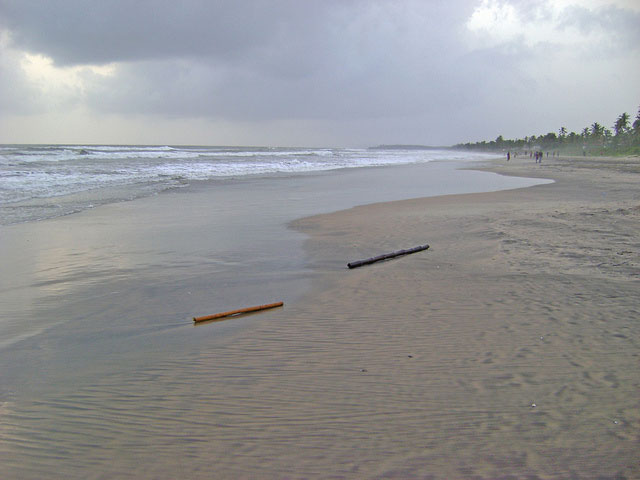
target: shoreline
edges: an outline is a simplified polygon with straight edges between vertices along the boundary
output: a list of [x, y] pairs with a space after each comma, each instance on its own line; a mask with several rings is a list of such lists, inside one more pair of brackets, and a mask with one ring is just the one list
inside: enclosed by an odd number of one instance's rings
[[[492, 478], [503, 475], [536, 475], [540, 478], [620, 478], [634, 478], [640, 475], [636, 452], [640, 418], [638, 358], [640, 330], [640, 304], [636, 295], [639, 277], [640, 197], [637, 192], [640, 166], [635, 159], [606, 158], [582, 160], [559, 157], [537, 165], [528, 159], [496, 160], [487, 165], [470, 167], [507, 175], [550, 178], [554, 183], [507, 191], [443, 196], [369, 205], [294, 221], [291, 227], [309, 236], [304, 249], [319, 276], [308, 295], [295, 306], [295, 315], [310, 322], [320, 317], [336, 343], [327, 356], [359, 377], [361, 406], [386, 427], [369, 424], [369, 436], [381, 443], [367, 457], [373, 463], [363, 476], [458, 478]], [[424, 243], [431, 244], [428, 251], [346, 272], [346, 262]], [[386, 444], [383, 430], [394, 439]]]
[[[488, 193], [458, 194], [360, 206], [293, 221], [297, 231], [284, 229], [301, 212], [326, 212], [375, 199], [404, 198], [427, 191], [479, 191], [478, 185], [532, 185], [526, 181], [435, 165], [428, 168], [393, 168], [194, 189], [104, 207], [58, 219], [3, 228], [5, 333], [36, 333], [1, 350], [6, 366], [0, 391], [0, 429], [3, 478], [45, 478], [52, 470], [71, 478], [86, 478], [94, 473], [117, 478], [210, 478], [212, 464], [222, 478], [497, 478], [511, 475], [545, 478], [636, 477], [639, 467], [633, 463], [639, 422], [637, 259], [638, 218], [637, 175], [606, 170], [573, 172], [560, 164], [556, 183]], [[284, 299], [283, 308], [195, 329], [192, 316]], [[427, 251], [349, 271], [347, 262], [423, 243], [431, 244]], [[486, 165], [466, 165], [546, 174], [547, 165]]]

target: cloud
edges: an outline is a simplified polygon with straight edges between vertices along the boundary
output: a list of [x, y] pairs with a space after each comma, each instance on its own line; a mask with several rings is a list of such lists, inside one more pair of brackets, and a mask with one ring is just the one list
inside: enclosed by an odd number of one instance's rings
[[[107, 78], [96, 78], [87, 101], [94, 108], [107, 112], [140, 112], [173, 115], [195, 115], [241, 119], [272, 118], [331, 118], [409, 115], [439, 103], [448, 96], [455, 99], [456, 90], [465, 90], [466, 76], [455, 76], [450, 60], [440, 55], [443, 48], [453, 53], [461, 48], [455, 37], [447, 37], [442, 30], [455, 28], [456, 15], [427, 8], [420, 2], [407, 2], [403, 8], [391, 8], [392, 2], [326, 2], [310, 9], [305, 2], [257, 2], [259, 13], [242, 17], [243, 25], [234, 32], [227, 25], [222, 33], [218, 27], [226, 18], [240, 16], [238, 11], [204, 11], [192, 18], [194, 8], [179, 22], [189, 24], [192, 30], [184, 37], [175, 33], [185, 27], [167, 27], [166, 16], [174, 13], [171, 7], [164, 14], [165, 20], [155, 17], [161, 33], [154, 42], [146, 41], [132, 49], [116, 50], [117, 46], [100, 49], [87, 44], [82, 48], [69, 45], [69, 36], [61, 36], [57, 45], [49, 43], [45, 53], [52, 55], [58, 64], [117, 62], [118, 75]], [[117, 38], [138, 22], [140, 6], [125, 25], [115, 25], [110, 35]], [[239, 41], [248, 30], [253, 37]], [[252, 17], [261, 17], [262, 23], [252, 21]], [[205, 4], [194, 2], [202, 10]], [[60, 49], [65, 55], [55, 56]], [[266, 5], [274, 5], [267, 13]]]
[[530, 47], [550, 45], [555, 48], [588, 49], [592, 54], [595, 47], [608, 55], [616, 55], [640, 48], [640, 6], [636, 5], [635, 9], [621, 7], [615, 4], [599, 4], [599, 2], [569, 2], [565, 1], [547, 2], [515, 2], [492, 0], [483, 0], [475, 9], [466, 24], [469, 30], [478, 34], [478, 39], [486, 45], [496, 45], [515, 42], [519, 42]]
[[[325, 0], [311, 3], [297, 0], [186, 0], [181, 2], [150, 0], [50, 0], [46, 1], [0, 0], [0, 103], [8, 113], [72, 114], [76, 110], [120, 118], [161, 118], [191, 125], [198, 119], [246, 132], [246, 136], [300, 124], [318, 133], [318, 138], [366, 138], [368, 128], [371, 140], [445, 143], [505, 134], [531, 134], [531, 129], [551, 120], [538, 113], [542, 104], [555, 101], [559, 124], [562, 111], [572, 111], [576, 118], [596, 109], [587, 119], [625, 103], [637, 104], [637, 92], [628, 85], [638, 79], [639, 8], [623, 0], [615, 2], [461, 0], [452, 2], [373, 0]], [[614, 103], [593, 94], [609, 85], [616, 86]], [[579, 95], [591, 98], [576, 108]], [[620, 78], [610, 76], [613, 67]]]
[[[90, 63], [107, 63], [171, 57], [209, 55], [232, 58], [241, 52], [261, 44], [272, 31], [264, 21], [272, 17], [266, 14], [270, 2], [263, 1], [247, 2], [236, 2], [189, 0], [181, 2], [145, 0], [133, 2], [126, 0], [87, 1], [83, 0], [58, 0], [42, 1], [3, 0], [2, 6], [5, 27], [13, 31], [16, 44], [27, 50], [46, 54], [62, 65], [74, 65]], [[272, 3], [283, 8], [283, 2]]]
[[559, 29], [564, 32], [573, 30], [577, 32], [592, 54], [595, 46], [596, 53], [609, 56], [618, 56], [627, 54], [631, 51], [638, 51], [640, 47], [640, 10], [623, 9], [615, 6], [600, 7], [593, 10], [577, 5], [573, 5], [565, 9], [559, 17]]
[[28, 91], [25, 87], [20, 63], [22, 55], [9, 47], [9, 36], [7, 32], [0, 31], [0, 111], [9, 112], [25, 112], [29, 110], [25, 100], [29, 98]]

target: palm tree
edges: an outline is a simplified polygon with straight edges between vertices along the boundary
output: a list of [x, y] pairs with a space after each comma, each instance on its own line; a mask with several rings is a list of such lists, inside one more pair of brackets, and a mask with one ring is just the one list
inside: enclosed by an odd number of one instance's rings
[[640, 106], [636, 117], [633, 123], [632, 128], [633, 126], [632, 135], [632, 140], [633, 144], [640, 144]]
[[640, 106], [635, 120], [634, 121], [632, 126], [636, 133], [636, 134], [640, 133]]
[[597, 122], [594, 122], [591, 127], [591, 132], [592, 136], [596, 137], [600, 137], [604, 135], [604, 127]]
[[611, 130], [607, 128], [605, 128], [603, 132], [603, 145], [606, 144], [608, 144], [607, 145], [611, 143], [611, 139], [613, 138], [613, 134]]
[[605, 128], [597, 122], [594, 122], [591, 126], [591, 137], [593, 145], [598, 145], [603, 146], [605, 141]]
[[624, 134], [628, 131], [629, 127], [629, 118], [630, 120], [629, 114], [625, 112], [618, 117], [614, 125], [615, 136], [617, 137]]

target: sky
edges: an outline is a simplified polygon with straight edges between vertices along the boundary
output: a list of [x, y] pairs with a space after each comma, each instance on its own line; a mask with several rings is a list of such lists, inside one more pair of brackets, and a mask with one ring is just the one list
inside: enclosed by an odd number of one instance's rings
[[460, 142], [513, 138], [556, 132], [562, 127], [578, 132], [595, 121], [610, 127], [623, 111], [635, 119], [640, 103], [640, 0], [65, 0], [0, 0], [0, 143], [30, 143], [315, 146], [354, 147], [388, 144], [452, 145]]

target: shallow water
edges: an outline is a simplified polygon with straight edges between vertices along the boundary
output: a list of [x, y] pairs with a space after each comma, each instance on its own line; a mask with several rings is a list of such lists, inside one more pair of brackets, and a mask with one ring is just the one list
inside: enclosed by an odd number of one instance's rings
[[[0, 333], [0, 474], [4, 478], [210, 478], [216, 462], [225, 464], [225, 472], [253, 476], [257, 473], [242, 470], [242, 456], [259, 457], [268, 465], [271, 447], [260, 442], [295, 445], [294, 432], [304, 432], [308, 425], [322, 425], [322, 430], [305, 433], [325, 440], [340, 433], [341, 418], [319, 418], [308, 399], [315, 365], [296, 365], [296, 372], [287, 372], [291, 357], [333, 340], [317, 330], [308, 338], [287, 309], [307, 290], [314, 275], [302, 248], [304, 236], [286, 228], [287, 223], [298, 217], [348, 208], [354, 205], [432, 195], [513, 188], [535, 184], [540, 181], [503, 177], [488, 173], [456, 170], [453, 163], [433, 163], [424, 165], [347, 170], [283, 177], [208, 182], [152, 197], [103, 206], [74, 215], [1, 228]], [[285, 308], [194, 328], [190, 317], [280, 300], [285, 301]], [[350, 391], [336, 376], [335, 392], [344, 402]], [[285, 386], [290, 398], [281, 397], [278, 385]], [[295, 446], [291, 451], [291, 462], [296, 460]]]
[[480, 160], [490, 158], [489, 154], [449, 150], [421, 149], [382, 149], [235, 147], [74, 145], [0, 145], [0, 225], [5, 225], [46, 219], [82, 211], [102, 205], [149, 196], [168, 190], [184, 187], [195, 181], [241, 178], [274, 177], [340, 169], [409, 164], [423, 164], [436, 161]]

